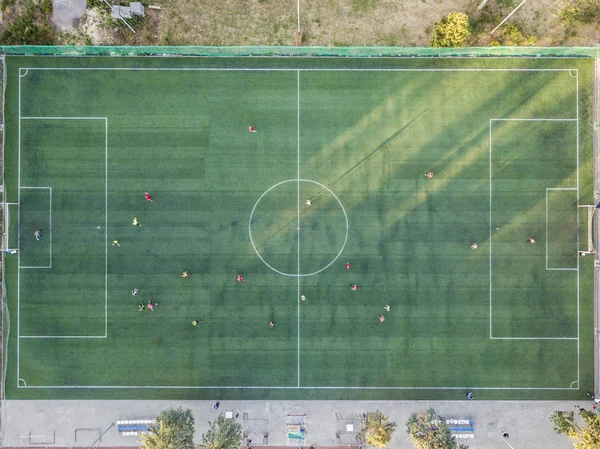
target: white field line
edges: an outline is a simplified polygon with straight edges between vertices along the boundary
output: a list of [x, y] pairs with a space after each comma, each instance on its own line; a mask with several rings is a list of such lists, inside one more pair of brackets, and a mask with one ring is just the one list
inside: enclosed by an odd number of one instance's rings
[[[545, 243], [546, 253], [545, 257], [546, 265], [546, 270], [551, 271], [577, 271], [579, 267], [549, 267], [548, 258], [548, 249], [549, 245], [548, 232], [549, 212], [548, 205], [548, 191], [577, 191], [579, 190], [576, 188], [546, 188], [545, 197], [545, 202], [546, 234]], [[579, 200], [579, 196], [578, 191], [577, 194], [577, 203]], [[579, 243], [576, 249], [578, 255], [579, 247]], [[577, 215], [579, 215], [579, 210], [577, 210]], [[577, 220], [579, 217], [577, 216]]]
[[297, 246], [297, 284], [298, 288], [297, 295], [297, 386], [300, 387], [300, 294], [301, 285], [300, 252], [300, 73], [298, 70], [297, 75], [297, 180]]
[[345, 239], [341, 249], [334, 259], [329, 264], [314, 272], [301, 274], [295, 273], [286, 273], [276, 269], [266, 262], [257, 248], [252, 236], [252, 219], [257, 206], [263, 197], [273, 189], [283, 184], [293, 182], [297, 182], [298, 178], [294, 178], [285, 180], [273, 185], [262, 194], [256, 202], [251, 211], [248, 224], [248, 231], [252, 247], [257, 255], [265, 265], [275, 272], [285, 276], [298, 277], [313, 276], [323, 271], [333, 264], [339, 257], [342, 253], [347, 243], [349, 232], [349, 223], [347, 213], [341, 201], [334, 192], [324, 185], [316, 181], [309, 179], [300, 179], [301, 182], [308, 182], [319, 186], [324, 190], [330, 193], [339, 204], [344, 214], [346, 225], [346, 230]]
[[494, 118], [493, 121], [571, 121], [575, 122], [578, 120], [575, 118]]
[[104, 118], [105, 124], [105, 332], [104, 337], [107, 338], [108, 334], [108, 264], [108, 122], [107, 118]]
[[21, 186], [20, 189], [39, 190], [49, 190], [49, 266], [19, 266], [19, 268], [32, 269], [40, 268], [41, 269], [52, 269], [52, 192], [52, 187], [45, 187]]
[[578, 337], [493, 337], [490, 339], [495, 340], [578, 340]]
[[[490, 197], [489, 202], [489, 244], [490, 248], [489, 273], [490, 279], [489, 283], [490, 295], [489, 305], [490, 303], [490, 339], [495, 340], [577, 340], [578, 356], [577, 368], [579, 380], [579, 318], [579, 256], [577, 259], [577, 268], [548, 268], [548, 190], [577, 190], [577, 200], [579, 203], [579, 187], [574, 188], [546, 188], [546, 270], [551, 271], [577, 271], [577, 322], [578, 328], [577, 337], [494, 337], [492, 331], [492, 317], [493, 311], [492, 298], [493, 294], [492, 277], [492, 126], [494, 121], [560, 121], [575, 122], [577, 127], [577, 149], [578, 147], [578, 104], [577, 106], [577, 118], [573, 119], [556, 119], [534, 118], [523, 119], [515, 118], [511, 119], [507, 118], [493, 118], [489, 120], [489, 181], [490, 179], [489, 193]], [[578, 149], [577, 152], [577, 185], [579, 186], [579, 176]], [[577, 219], [579, 227], [579, 206], [577, 209]], [[578, 241], [577, 248], [577, 252], [579, 249], [579, 233], [577, 236]]]
[[29, 116], [27, 117], [21, 117], [21, 120], [107, 120], [106, 117], [66, 117], [44, 116]]
[[[21, 252], [20, 243], [20, 207], [17, 207], [17, 245], [18, 249], [17, 260], [18, 265], [17, 274], [17, 356], [16, 369], [17, 385], [19, 388], [20, 370], [20, 292], [20, 256]], [[21, 69], [19, 69], [18, 100], [18, 183], [17, 192], [18, 196], [17, 203], [20, 203], [21, 169], [21, 78]]]
[[[577, 383], [579, 388], [580, 372], [580, 343], [579, 339], [580, 333], [580, 274], [579, 270], [580, 266], [579, 253], [580, 244], [579, 225], [580, 227], [579, 207], [577, 207], [577, 287], [577, 335], [578, 339], [577, 344]], [[577, 198], [577, 205], [579, 206], [580, 195], [579, 168], [579, 91], [578, 72], [575, 73], [577, 74], [576, 81], [576, 116], [577, 120], [576, 123], [576, 176]]]
[[34, 67], [30, 68], [21, 68], [28, 70], [71, 71], [223, 71], [262, 72], [269, 71], [292, 72], [298, 71], [307, 72], [567, 72], [576, 71], [579, 69], [530, 69], [508, 68], [487, 69], [481, 68], [439, 68], [433, 69], [421, 68], [417, 69], [403, 68], [378, 68], [380, 69], [344, 68], [337, 69], [329, 68], [191, 68], [187, 67], [183, 68], [149, 68], [123, 67], [103, 68], [95, 67], [91, 68], [71, 67], [57, 67], [47, 68]]
[[[475, 390], [571, 390], [571, 388], [543, 387], [436, 387], [429, 386], [422, 387], [308, 387], [233, 386], [42, 386], [20, 387], [19, 380], [25, 383], [19, 376], [19, 337], [17, 342], [17, 368], [18, 388], [56, 388], [61, 389], [72, 388], [95, 389], [125, 389], [130, 388], [169, 389], [301, 389], [380, 390], [462, 390], [466, 389]], [[349, 72], [563, 72], [568, 70], [571, 74], [571, 69], [522, 69], [517, 68], [505, 69], [309, 69], [293, 68], [287, 69], [275, 68], [171, 68], [39, 68], [20, 68], [25, 71], [25, 76], [29, 70], [55, 70], [130, 71], [296, 71], [300, 74], [300, 71]], [[21, 117], [21, 82], [19, 78], [19, 140], [19, 164], [18, 183], [20, 187], [20, 160], [21, 132], [20, 119], [99, 119], [95, 117]], [[491, 216], [492, 212], [491, 201], [492, 190], [491, 179], [491, 121], [496, 120], [500, 121], [509, 119], [491, 119], [490, 124], [490, 339], [492, 328], [492, 300], [491, 296], [492, 288], [491, 276], [492, 272], [491, 249]], [[19, 336], [20, 330], [20, 271], [18, 277], [18, 313], [17, 332]], [[578, 337], [579, 335], [579, 278], [578, 280]], [[18, 213], [18, 238], [20, 238], [20, 218]], [[549, 119], [550, 120], [571, 121], [574, 119]], [[105, 245], [107, 252], [107, 230], [106, 228]], [[579, 359], [579, 340], [578, 342], [578, 361]], [[300, 275], [297, 276], [300, 285]], [[108, 305], [105, 301], [105, 311]], [[345, 236], [347, 241], [348, 229]], [[577, 74], [577, 69], [572, 69]], [[105, 318], [107, 324], [107, 312]], [[107, 224], [107, 213], [105, 217]], [[577, 128], [579, 123], [577, 118]]]
[[490, 321], [489, 325], [490, 329], [490, 333], [489, 337], [492, 338], [492, 287], [492, 246], [493, 242], [492, 237], [492, 119], [489, 122], [489, 306], [489, 317]]
[[[107, 117], [81, 117], [67, 116], [63, 117], [51, 116], [33, 116], [21, 117], [21, 79], [24, 75], [19, 77], [19, 102], [18, 155], [19, 166], [18, 173], [18, 201], [20, 204], [20, 189], [50, 189], [50, 210], [52, 207], [52, 189], [49, 187], [32, 187], [20, 185], [21, 171], [21, 120], [104, 120], [105, 124], [105, 296], [105, 315], [104, 319], [105, 329], [104, 335], [96, 336], [92, 335], [88, 336], [20, 336], [20, 269], [51, 268], [51, 264], [47, 267], [20, 266], [20, 243], [18, 249], [18, 256], [17, 311], [17, 384], [20, 380], [25, 381], [20, 378], [20, 345], [19, 341], [21, 338], [40, 339], [78, 339], [82, 338], [89, 339], [100, 339], [107, 338], [108, 318], [107, 296], [108, 285], [107, 256], [108, 246], [107, 225], [108, 221], [107, 217], [108, 191], [108, 128]], [[17, 226], [18, 240], [20, 242], [20, 206], [18, 209], [18, 222]]]
[[90, 335], [86, 336], [68, 335], [60, 335], [56, 336], [50, 335], [22, 335], [18, 338], [25, 339], [103, 339], [107, 336], [94, 336]]
[[[269, 55], [245, 55], [243, 59], [292, 59], [305, 58], [305, 56]], [[325, 56], [319, 56], [319, 59], [323, 59], [364, 60], [370, 58], [370, 56], [342, 56], [329, 55]], [[163, 59], [166, 57], [162, 54], [156, 54], [152, 55], [129, 55], [126, 59]], [[67, 55], [67, 57], [75, 56], [79, 59], [87, 58], [92, 59], [97, 59], [98, 55], [91, 55], [78, 54], [74, 55]], [[431, 60], [433, 56], [415, 56], [410, 55], [402, 57], [406, 59], [426, 59]], [[527, 60], [539, 60], [540, 56], [530, 55], [522, 55], [518, 59]], [[452, 59], [468, 59], [473, 60], [473, 55], [457, 55], [449, 57]], [[185, 55], [184, 58], [197, 59], [206, 59], [206, 55]], [[500, 59], [507, 60], [506, 56], [489, 55], [484, 57], [487, 59]], [[400, 59], [400, 56], [377, 56], [377, 59]], [[44, 58], [46, 59], [57, 58], [53, 55], [35, 55], [35, 58]], [[12, 58], [22, 57], [22, 55], [3, 55], [3, 57]], [[282, 47], [272, 46], [261, 46], [264, 48], [280, 49]], [[552, 57], [551, 59], [561, 59], [561, 57]], [[579, 69], [572, 69], [576, 71]]]
[[428, 386], [416, 387], [405, 387], [391, 386], [387, 387], [359, 386], [352, 387], [338, 386], [247, 386], [182, 386], [118, 385], [96, 386], [84, 386], [80, 385], [68, 386], [61, 385], [53, 386], [20, 386], [19, 384], [18, 388], [42, 389], [230, 389], [271, 390], [468, 390], [476, 391], [481, 390], [518, 390], [531, 391], [558, 390], [562, 391], [575, 389], [568, 387], [476, 387], [471, 386], [449, 387]]

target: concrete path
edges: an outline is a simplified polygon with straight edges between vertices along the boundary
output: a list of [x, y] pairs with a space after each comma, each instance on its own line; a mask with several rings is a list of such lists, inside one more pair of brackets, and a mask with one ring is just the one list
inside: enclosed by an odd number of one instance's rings
[[57, 26], [65, 30], [69, 30], [74, 29], [74, 22], [82, 18], [86, 11], [86, 0], [53, 0], [53, 7], [52, 22]]
[[[399, 425], [388, 448], [395, 449], [414, 448], [405, 430], [405, 424], [411, 412], [424, 412], [431, 407], [447, 419], [470, 418], [474, 423], [474, 440], [463, 440], [472, 449], [569, 449], [573, 447], [565, 436], [555, 434], [548, 418], [554, 410], [573, 410], [575, 405], [592, 406], [587, 403], [540, 401], [410, 401], [222, 401], [218, 410], [213, 409], [214, 401], [27, 401], [6, 400], [2, 403], [3, 448], [44, 447], [86, 447], [93, 443], [101, 433], [108, 429], [101, 440], [100, 447], [135, 447], [140, 437], [120, 435], [114, 423], [118, 420], [133, 420], [154, 419], [163, 408], [180, 407], [191, 409], [196, 421], [196, 441], [208, 428], [207, 421], [216, 418], [219, 413], [231, 412], [244, 426], [244, 430], [252, 441], [251, 447], [261, 447], [263, 433], [268, 433], [268, 446], [300, 447], [287, 445], [287, 415], [292, 414], [306, 414], [306, 447], [314, 445], [319, 449], [330, 447], [350, 447], [351, 442], [356, 447], [356, 435], [346, 431], [346, 423], [354, 424], [357, 430], [360, 425], [359, 416], [365, 413], [380, 410]], [[509, 439], [502, 438], [500, 431], [509, 432]]]

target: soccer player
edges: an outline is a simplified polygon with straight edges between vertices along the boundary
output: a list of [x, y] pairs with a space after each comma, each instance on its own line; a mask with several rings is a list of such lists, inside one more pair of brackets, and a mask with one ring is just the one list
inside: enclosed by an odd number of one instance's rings
[[148, 308], [148, 310], [154, 311], [154, 307], [156, 304], [151, 301], [149, 301], [147, 306]]
[[133, 226], [137, 226], [142, 227], [141, 223], [140, 225], [137, 218], [138, 217], [133, 217], [132, 224]]
[[301, 295], [300, 299], [303, 301], [305, 301], [306, 298], [305, 295]]
[[272, 328], [275, 326], [275, 322], [274, 321], [270, 321], [269, 323], [269, 327]]
[[242, 275], [238, 275], [237, 277], [237, 281], [239, 282], [243, 282], [244, 281], [244, 277]]
[[312, 202], [311, 204], [311, 200], [308, 199], [304, 201], [304, 204], [308, 206], [311, 206]]
[[135, 296], [138, 294], [139, 294], [139, 290], [136, 288], [135, 287], [132, 291], [132, 295]]
[[253, 133], [257, 132], [254, 126], [249, 126], [249, 132]]
[[531, 237], [527, 239], [528, 243], [533, 244], [535, 244], [535, 239]]
[[181, 275], [182, 278], [186, 278], [190, 276], [190, 274], [186, 271], [184, 271]]
[[120, 244], [118, 240], [113, 240], [112, 243], [113, 248], [115, 246], [121, 247], [120, 246]]
[[425, 177], [429, 179], [433, 178], [434, 177], [434, 173], [430, 171], [426, 173], [425, 172]]
[[355, 291], [358, 290], [358, 285], [356, 284], [352, 284], [351, 289], [351, 290]]
[[389, 312], [390, 310], [390, 305], [386, 305], [385, 304], [384, 309]]
[[201, 320], [193, 320], [192, 323], [193, 326], [197, 326], [200, 322], [201, 324]]
[[385, 320], [385, 316], [383, 315], [379, 315], [378, 317], [380, 322], [384, 322]]
[[41, 237], [41, 233], [40, 230], [34, 230], [34, 233], [33, 231], [36, 241], [39, 241]]
[[144, 195], [145, 193], [145, 199], [150, 202], [152, 202], [153, 201], [151, 195], [150, 196], [149, 192], [145, 192]]
[[138, 305], [138, 310], [140, 311], [144, 311], [145, 309], [145, 307], [143, 303]]
[[473, 250], [477, 250], [478, 249], [478, 245], [477, 243], [473, 243], [471, 246], [472, 251]]
[[349, 270], [351, 269], [351, 264], [350, 263], [346, 263], [346, 267], [348, 271]]

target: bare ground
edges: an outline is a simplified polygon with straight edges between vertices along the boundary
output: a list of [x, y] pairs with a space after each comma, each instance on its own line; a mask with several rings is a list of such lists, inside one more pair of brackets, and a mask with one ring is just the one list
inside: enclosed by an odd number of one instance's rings
[[[486, 9], [480, 12], [476, 9], [481, 0], [300, 0], [300, 25], [302, 32], [301, 45], [345, 46], [428, 46], [431, 32], [435, 22], [452, 11], [466, 12], [478, 28], [469, 41], [470, 45], [488, 45], [492, 40], [489, 33], [521, 0], [489, 0]], [[159, 15], [158, 41], [170, 45], [297, 45], [297, 0], [159, 0], [162, 9]], [[579, 26], [574, 36], [565, 33], [565, 28], [558, 18], [558, 13], [565, 0], [529, 0], [508, 22], [518, 26], [526, 36], [534, 35], [537, 39], [536, 45], [545, 46], [573, 45], [584, 46], [596, 45], [599, 31], [590, 25]]]

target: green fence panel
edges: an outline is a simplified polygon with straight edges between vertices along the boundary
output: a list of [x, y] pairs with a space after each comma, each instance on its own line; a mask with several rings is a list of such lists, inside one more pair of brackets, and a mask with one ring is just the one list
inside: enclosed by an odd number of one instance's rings
[[226, 56], [325, 56], [352, 57], [482, 57], [486, 56], [501, 57], [572, 57], [597, 58], [599, 54], [599, 47], [477, 47], [455, 48], [411, 47], [350, 47], [252, 46], [213, 47], [205, 46], [142, 46], [138, 47], [128, 46], [0, 46], [0, 54], [9, 55], [45, 55], [68, 56]]

